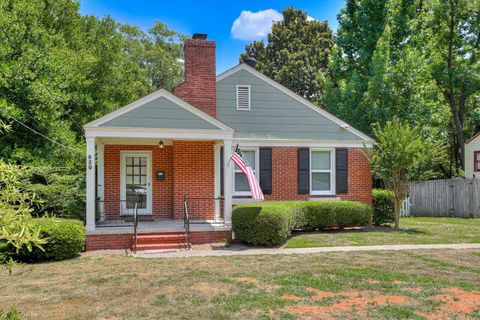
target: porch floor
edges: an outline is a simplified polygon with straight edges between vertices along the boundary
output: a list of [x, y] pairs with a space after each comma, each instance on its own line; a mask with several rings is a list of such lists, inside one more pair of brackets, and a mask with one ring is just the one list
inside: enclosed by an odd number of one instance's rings
[[[144, 233], [184, 232], [184, 221], [181, 219], [160, 219], [162, 220], [146, 221], [139, 221], [137, 227], [137, 231], [139, 234]], [[87, 231], [87, 235], [104, 234], [114, 234], [133, 233], [133, 222], [126, 222], [122, 220], [116, 221], [107, 221], [96, 225], [95, 230], [91, 231]], [[221, 231], [231, 231], [231, 225], [226, 225], [223, 221], [207, 220], [192, 220], [190, 223], [190, 232]]]

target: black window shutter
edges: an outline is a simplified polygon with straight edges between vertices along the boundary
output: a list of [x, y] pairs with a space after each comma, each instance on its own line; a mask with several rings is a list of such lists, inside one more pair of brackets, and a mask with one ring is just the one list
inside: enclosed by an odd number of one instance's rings
[[336, 149], [336, 192], [338, 194], [344, 194], [348, 193], [348, 149]]
[[224, 193], [224, 148], [222, 147], [220, 147], [220, 194], [223, 195]]
[[260, 152], [259, 156], [260, 160], [260, 174], [259, 181], [261, 189], [264, 194], [272, 194], [272, 148], [260, 148]]
[[310, 154], [309, 148], [299, 148], [298, 151], [298, 194], [309, 194], [310, 192]]

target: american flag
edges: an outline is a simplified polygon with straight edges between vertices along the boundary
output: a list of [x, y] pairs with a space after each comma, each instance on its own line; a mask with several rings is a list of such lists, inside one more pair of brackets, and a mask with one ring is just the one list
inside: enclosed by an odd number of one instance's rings
[[262, 191], [253, 171], [249, 165], [243, 153], [237, 144], [237, 146], [231, 158], [231, 160], [235, 163], [242, 173], [244, 173], [247, 178], [250, 188], [253, 199], [260, 200], [264, 201], [264, 196]]

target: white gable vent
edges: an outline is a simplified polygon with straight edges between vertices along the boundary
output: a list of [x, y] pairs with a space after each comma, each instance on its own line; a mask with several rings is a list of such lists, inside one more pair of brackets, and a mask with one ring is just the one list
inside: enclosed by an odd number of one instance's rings
[[248, 85], [237, 85], [237, 110], [250, 110], [250, 86]]

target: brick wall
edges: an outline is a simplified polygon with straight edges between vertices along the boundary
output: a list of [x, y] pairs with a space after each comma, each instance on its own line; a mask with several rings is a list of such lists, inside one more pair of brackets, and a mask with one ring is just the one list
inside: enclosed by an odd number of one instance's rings
[[[265, 200], [304, 200], [315, 197], [332, 197], [331, 195], [327, 196], [322, 196], [304, 195], [298, 194], [298, 183], [297, 164], [298, 160], [297, 147], [274, 147], [272, 150], [272, 195], [265, 195]], [[371, 188], [372, 190], [372, 177], [369, 163], [365, 156], [359, 148], [349, 148], [348, 153], [348, 194], [343, 194], [337, 195], [343, 200], [351, 200], [360, 201], [371, 205], [372, 201]]]
[[[173, 190], [174, 194], [174, 218], [178, 219], [183, 218], [183, 212], [184, 196], [214, 198], [214, 161], [213, 142], [195, 141], [174, 141], [173, 148], [173, 158], [174, 186]], [[212, 201], [203, 203], [202, 212], [196, 212], [196, 216], [191, 218], [198, 219], [205, 218], [212, 219], [214, 212], [214, 203]]]
[[173, 88], [173, 93], [177, 96], [203, 111], [215, 118], [216, 114], [216, 70], [215, 51], [216, 45], [215, 41], [189, 39], [185, 41], [184, 49], [185, 71], [185, 81]]
[[[133, 242], [133, 233], [127, 233], [125, 234], [110, 234], [88, 235], [87, 236], [85, 251], [108, 249], [131, 249]], [[232, 231], [199, 231], [190, 233], [190, 240], [192, 244], [200, 244], [224, 242], [232, 239]], [[169, 234], [167, 233], [151, 233], [154, 234]]]
[[[104, 162], [105, 166], [104, 170], [105, 182], [104, 192], [105, 196], [105, 200], [113, 200], [114, 204], [105, 204], [106, 219], [119, 219], [120, 184], [120, 155], [121, 151], [150, 151], [152, 154], [152, 191], [153, 195], [152, 202], [152, 213], [154, 218], [173, 218], [173, 146], [164, 146], [163, 150], [157, 147], [159, 146], [110, 145], [105, 145], [105, 157]], [[155, 175], [158, 170], [165, 171], [165, 177], [164, 181], [157, 181]]]
[[[105, 199], [118, 201], [120, 197], [120, 151], [124, 150], [147, 151], [152, 151], [153, 214], [153, 218], [183, 218], [183, 207], [184, 195], [192, 197], [214, 197], [214, 165], [213, 142], [187, 141], [174, 141], [174, 146], [165, 146], [162, 150], [155, 146], [105, 145]], [[297, 147], [273, 147], [272, 152], [272, 194], [265, 196], [266, 200], [305, 200], [312, 197], [321, 197], [323, 196], [298, 195], [297, 158]], [[361, 150], [357, 148], [350, 148], [348, 154], [348, 194], [337, 195], [344, 200], [353, 200], [371, 204], [372, 200], [371, 192], [372, 184], [371, 170], [368, 162]], [[201, 201], [191, 204], [195, 219], [212, 219], [214, 211], [213, 201]], [[118, 219], [118, 204], [105, 207], [108, 219]], [[161, 182], [155, 180], [155, 172], [162, 169], [165, 173], [165, 180]]]

